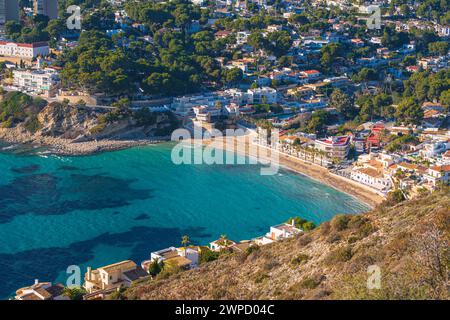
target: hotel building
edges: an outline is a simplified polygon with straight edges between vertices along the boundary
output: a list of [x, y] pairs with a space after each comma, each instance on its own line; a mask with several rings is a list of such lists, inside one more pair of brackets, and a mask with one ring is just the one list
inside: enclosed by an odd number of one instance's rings
[[328, 157], [333, 158], [337, 158], [343, 161], [347, 156], [349, 152], [350, 146], [350, 136], [336, 136], [334, 137], [329, 137], [325, 139], [319, 139], [315, 140], [315, 148], [326, 153]]
[[0, 54], [1, 56], [22, 58], [31, 59], [40, 55], [44, 56], [49, 54], [49, 45], [45, 42], [38, 42], [29, 44], [27, 43], [16, 43], [12, 42], [0, 41]]
[[43, 70], [13, 70], [13, 79], [14, 86], [24, 91], [31, 92], [37, 94], [41, 94], [48, 97], [53, 96], [57, 86], [59, 82], [58, 72], [52, 69], [48, 68]]

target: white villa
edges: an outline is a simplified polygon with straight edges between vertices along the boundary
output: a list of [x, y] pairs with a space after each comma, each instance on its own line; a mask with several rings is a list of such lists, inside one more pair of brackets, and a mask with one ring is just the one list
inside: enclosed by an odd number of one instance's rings
[[229, 248], [236, 245], [237, 244], [235, 241], [228, 239], [219, 239], [212, 242], [210, 242], [210, 249], [213, 251], [219, 251], [223, 249]]
[[262, 237], [254, 239], [257, 245], [263, 245], [271, 243], [280, 240], [292, 237], [304, 231], [294, 226], [294, 219], [291, 224], [285, 223], [278, 225], [270, 227], [270, 231]]
[[441, 182], [448, 185], [450, 182], [450, 165], [443, 165], [439, 166], [434, 166], [428, 169], [426, 176], [425, 174], [425, 179], [430, 182], [433, 186], [435, 186], [440, 182]]
[[147, 269], [149, 264], [156, 259], [159, 263], [160, 262], [168, 263], [179, 267], [188, 269], [197, 267], [199, 263], [199, 253], [200, 249], [196, 246], [190, 246], [185, 248], [183, 247], [179, 248], [171, 247], [152, 252], [150, 256], [150, 260], [142, 261], [141, 265], [143, 269]]
[[126, 260], [124, 261], [101, 267], [93, 271], [89, 266], [85, 275], [85, 281], [83, 286], [88, 293], [95, 293], [103, 291], [113, 290], [122, 287], [129, 287], [134, 281], [150, 276], [141, 267], [136, 265], [136, 263], [130, 260]]
[[275, 104], [277, 101], [277, 90], [269, 87], [261, 87], [263, 88], [248, 89], [247, 94], [247, 98], [248, 104], [260, 104], [264, 103], [269, 104]]

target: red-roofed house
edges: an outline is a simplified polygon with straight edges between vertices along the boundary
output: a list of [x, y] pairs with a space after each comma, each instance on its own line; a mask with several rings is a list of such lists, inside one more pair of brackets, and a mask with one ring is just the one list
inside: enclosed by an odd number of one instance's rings
[[27, 43], [16, 43], [12, 42], [0, 41], [0, 55], [11, 57], [16, 57], [27, 58], [31, 59], [39, 55], [44, 56], [49, 54], [49, 47], [47, 42], [38, 42], [29, 44]]
[[364, 41], [358, 38], [354, 38], [356, 39], [351, 39], [351, 43], [356, 46], [359, 47], [363, 47], [364, 45]]
[[306, 71], [301, 71], [300, 74], [310, 79], [312, 79], [317, 78], [321, 76], [321, 73], [317, 70], [304, 70]]
[[450, 161], [450, 150], [446, 151], [442, 156], [442, 159], [445, 161]]
[[232, 32], [224, 30], [220, 30], [215, 33], [215, 38], [218, 39], [222, 39], [227, 37], [232, 34], [230, 33]]
[[385, 128], [384, 124], [377, 123], [379, 124], [376, 124], [372, 127], [370, 135], [366, 138], [366, 149], [369, 150], [376, 148], [376, 149], [380, 148], [381, 143], [380, 134]]

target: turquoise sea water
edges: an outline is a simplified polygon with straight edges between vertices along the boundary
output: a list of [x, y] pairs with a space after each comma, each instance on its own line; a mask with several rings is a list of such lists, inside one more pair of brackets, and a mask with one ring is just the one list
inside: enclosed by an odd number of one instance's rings
[[170, 156], [172, 145], [164, 144], [80, 157], [65, 157], [7, 150], [0, 151], [0, 298], [6, 298], [19, 287], [32, 284], [35, 278], [44, 281], [60, 281], [64, 283], [67, 276], [65, 270], [70, 265], [79, 265], [84, 274], [86, 266], [97, 267], [126, 259], [132, 259], [138, 263], [149, 257], [151, 251], [174, 245], [179, 246], [181, 235], [188, 234], [193, 244], [206, 244], [224, 234], [235, 240], [249, 239], [264, 234], [270, 226], [284, 221], [291, 216], [298, 215], [318, 223], [328, 220], [337, 213], [355, 213], [367, 210], [366, 206], [350, 196], [305, 177], [283, 170], [273, 176], [261, 176], [259, 167], [254, 165], [173, 165]]

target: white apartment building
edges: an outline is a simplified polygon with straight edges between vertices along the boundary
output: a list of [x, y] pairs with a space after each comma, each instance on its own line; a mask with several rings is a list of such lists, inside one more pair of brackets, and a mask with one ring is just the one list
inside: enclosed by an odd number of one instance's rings
[[277, 103], [277, 90], [274, 89], [269, 87], [261, 87], [263, 88], [248, 89], [247, 94], [247, 98], [248, 104], [273, 104]]
[[230, 102], [235, 104], [239, 106], [241, 106], [247, 103], [247, 94], [239, 89], [233, 88], [231, 88], [224, 91], [224, 95], [228, 100], [229, 98]]
[[216, 118], [222, 115], [222, 107], [217, 106], [213, 106], [201, 105], [202, 106], [197, 106], [193, 107], [193, 110], [197, 120], [200, 121], [207, 122], [211, 122], [211, 118]]
[[0, 56], [13, 57], [24, 58], [31, 59], [40, 55], [45, 56], [49, 54], [49, 47], [47, 42], [38, 42], [29, 44], [27, 43], [16, 43], [12, 42], [0, 41]]
[[390, 189], [392, 185], [391, 180], [387, 177], [385, 177], [383, 173], [379, 171], [368, 167], [363, 168], [358, 168], [351, 171], [351, 179], [363, 184], [371, 187], [380, 191], [386, 192]]
[[324, 139], [315, 140], [315, 148], [326, 153], [328, 157], [333, 158], [337, 158], [343, 160], [347, 157], [350, 147], [350, 136], [335, 136]]
[[45, 96], [53, 96], [55, 92], [57, 86], [59, 82], [59, 75], [57, 71], [51, 68], [47, 68], [43, 70], [14, 70], [13, 73], [14, 80], [13, 81], [14, 86], [21, 90], [36, 94], [41, 94]]
[[226, 97], [220, 96], [214, 93], [205, 93], [207, 94], [191, 95], [189, 96], [175, 97], [171, 105], [171, 109], [179, 116], [190, 116], [194, 115], [193, 108], [200, 105], [205, 105], [210, 107], [214, 106], [218, 103], [225, 105], [229, 102]]

